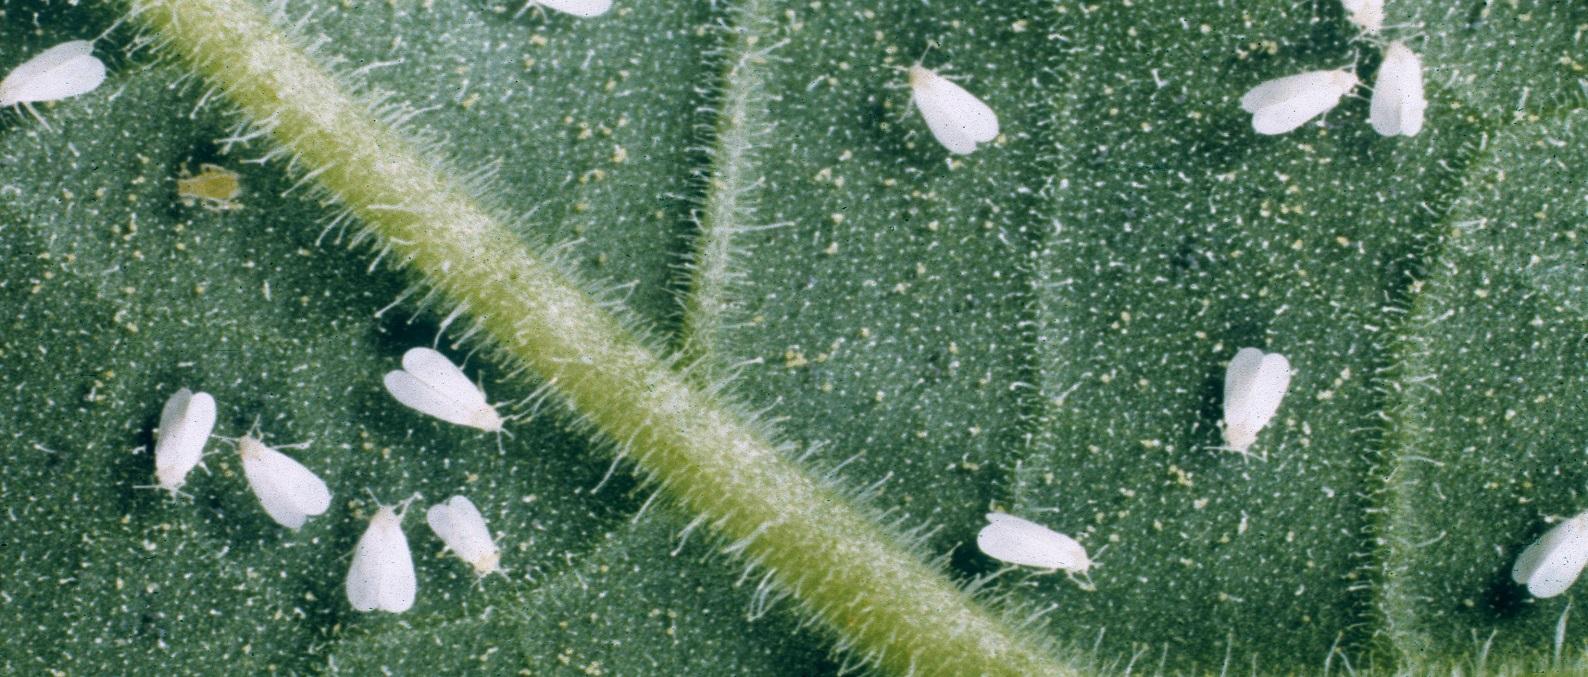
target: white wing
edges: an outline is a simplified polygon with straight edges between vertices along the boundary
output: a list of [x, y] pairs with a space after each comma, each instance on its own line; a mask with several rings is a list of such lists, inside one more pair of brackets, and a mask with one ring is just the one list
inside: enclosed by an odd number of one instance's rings
[[389, 371], [384, 378], [384, 384], [389, 393], [402, 404], [430, 416], [458, 425], [469, 425], [474, 412], [462, 402], [434, 388], [406, 371]]
[[372, 519], [370, 525], [357, 544], [346, 582], [346, 592], [350, 603], [355, 610], [363, 611], [381, 610], [398, 614], [410, 608], [415, 600], [417, 583], [408, 544], [401, 528], [401, 518], [389, 507], [382, 507]]
[[448, 547], [470, 562], [494, 548], [491, 537], [482, 515], [470, 500], [462, 496], [454, 496], [445, 503], [432, 506], [427, 513], [427, 522]]
[[918, 91], [922, 92], [922, 98], [928, 98], [940, 102], [954, 120], [963, 130], [966, 136], [979, 143], [992, 141], [999, 134], [999, 123], [995, 112], [981, 100], [950, 80], [930, 71], [926, 71], [927, 76], [922, 79]]
[[1224, 409], [1226, 419], [1230, 418], [1232, 413], [1241, 408], [1238, 403], [1244, 401], [1249, 385], [1254, 379], [1262, 363], [1263, 353], [1260, 349], [1248, 347], [1239, 350], [1229, 363], [1226, 372], [1224, 388]]
[[381, 555], [381, 545], [376, 542], [377, 536], [375, 525], [372, 521], [356, 545], [345, 584], [346, 594], [352, 608], [361, 612], [368, 612], [380, 608], [380, 597], [381, 573], [377, 558]]
[[1313, 71], [1274, 79], [1261, 83], [1247, 92], [1241, 99], [1241, 106], [1247, 113], [1256, 113], [1263, 109], [1285, 102], [1310, 91], [1328, 88], [1333, 76], [1331, 71]]
[[962, 155], [971, 153], [975, 150], [977, 143], [952, 117], [952, 111], [948, 110], [941, 100], [931, 99], [917, 92], [912, 97], [935, 139], [952, 153]]
[[1059, 569], [1082, 572], [1089, 568], [1090, 562], [1083, 547], [1068, 536], [1027, 520], [1002, 513], [989, 513], [986, 517], [990, 523], [977, 534], [977, 545], [985, 554], [1005, 562], [1047, 569]]
[[537, 4], [560, 12], [583, 18], [590, 18], [602, 15], [611, 9], [612, 0], [536, 0]]
[[996, 115], [989, 106], [963, 88], [927, 69], [917, 66], [911, 68], [910, 77], [913, 100], [937, 140], [953, 153], [967, 154], [975, 150], [976, 144], [988, 142], [996, 138], [999, 132], [999, 123]]
[[457, 397], [469, 397], [483, 406], [485, 402], [483, 393], [454, 363], [441, 353], [429, 348], [420, 347], [411, 349], [404, 354], [402, 361], [403, 368], [412, 375], [436, 389]]
[[1389, 136], [1397, 135], [1414, 136], [1420, 132], [1427, 103], [1424, 94], [1422, 67], [1419, 57], [1399, 41], [1386, 48], [1383, 61], [1377, 76], [1371, 101], [1370, 121], [1374, 129], [1382, 135]]
[[460, 551], [461, 539], [458, 538], [458, 531], [453, 519], [451, 508], [447, 503], [432, 505], [426, 512], [426, 521], [432, 530], [443, 542], [446, 548], [456, 553]]
[[1283, 102], [1266, 107], [1254, 114], [1253, 121], [1253, 129], [1260, 134], [1269, 135], [1283, 134], [1296, 129], [1338, 105], [1343, 93], [1337, 90], [1313, 90]]
[[202, 392], [196, 394], [184, 387], [170, 397], [162, 410], [159, 432], [155, 448], [156, 476], [162, 487], [174, 491], [184, 484], [186, 475], [201, 461], [204, 447], [212, 431], [216, 418], [216, 405], [212, 396]]
[[1255, 440], [1257, 434], [1271, 420], [1288, 389], [1291, 373], [1288, 360], [1281, 355], [1273, 353], [1265, 354], [1254, 348], [1240, 349], [1227, 368], [1224, 393], [1224, 438], [1229, 446], [1238, 451], [1245, 451]]
[[914, 102], [921, 113], [935, 139], [952, 153], [962, 155], [971, 154], [978, 144], [968, 133], [953, 120], [951, 111], [946, 110], [941, 101], [928, 99], [916, 93], [913, 97]]
[[308, 517], [324, 513], [329, 508], [331, 495], [325, 482], [296, 460], [248, 436], [239, 443], [245, 475], [265, 511], [280, 524], [294, 530], [302, 527]]
[[87, 41], [72, 41], [57, 45], [43, 52], [16, 68], [0, 82], [0, 107], [21, 103], [56, 100], [91, 92], [104, 81], [106, 74], [104, 64], [92, 55], [92, 43]]
[[1227, 422], [1251, 425], [1254, 429], [1260, 429], [1272, 418], [1287, 391], [1291, 375], [1288, 360], [1282, 355], [1275, 353], [1264, 354], [1256, 348], [1244, 348], [1239, 351], [1227, 370], [1225, 394], [1225, 416]]
[[1354, 87], [1357, 81], [1353, 74], [1340, 70], [1308, 72], [1267, 81], [1248, 91], [1241, 99], [1242, 108], [1253, 115], [1253, 130], [1265, 135], [1280, 134], [1296, 129], [1308, 121], [1338, 105], [1340, 98]]
[[159, 425], [162, 440], [166, 433], [175, 429], [184, 418], [184, 412], [194, 393], [186, 387], [180, 389], [168, 398], [167, 402], [163, 405]]
[[1264, 355], [1262, 363], [1252, 384], [1251, 401], [1253, 414], [1256, 414], [1260, 426], [1266, 425], [1274, 416], [1284, 397], [1287, 393], [1292, 374], [1290, 363], [1282, 354], [1269, 353]]
[[1535, 597], [1546, 598], [1561, 594], [1573, 584], [1588, 563], [1588, 513], [1584, 513], [1558, 525], [1530, 546], [1518, 557], [1512, 572], [1514, 581], [1526, 584], [1530, 593]]

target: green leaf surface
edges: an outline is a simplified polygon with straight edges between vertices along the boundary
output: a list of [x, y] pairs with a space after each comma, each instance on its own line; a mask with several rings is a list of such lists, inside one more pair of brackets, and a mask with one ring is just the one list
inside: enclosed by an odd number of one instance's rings
[[[1251, 134], [1234, 103], [1248, 87], [1270, 77], [1340, 64], [1349, 30], [1331, 11], [1302, 6], [1250, 11], [1243, 24], [1186, 22], [1184, 4], [1087, 12], [1066, 34], [1098, 55], [1095, 70], [1079, 64], [1063, 114], [1075, 136], [1052, 198], [1060, 214], [1037, 258], [1045, 426], [1014, 476], [1014, 503], [1100, 550], [1096, 593], [1044, 578], [1013, 583], [1018, 595], [1062, 608], [1054, 629], [1078, 642], [1092, 639], [1106, 656], [1181, 669], [1274, 671], [1463, 661], [1479, 654], [1506, 614], [1483, 605], [1466, 614], [1443, 613], [1489, 589], [1514, 598], [1508, 563], [1536, 532], [1532, 515], [1442, 510], [1454, 485], [1473, 486], [1470, 476], [1457, 472], [1442, 482], [1407, 482], [1423, 472], [1421, 446], [1456, 446], [1520, 474], [1512, 453], [1469, 445], [1473, 432], [1426, 424], [1409, 436], [1387, 411], [1422, 421], [1475, 408], [1461, 399], [1426, 407], [1401, 400], [1411, 381], [1450, 394], [1445, 379], [1473, 380], [1407, 364], [1409, 343], [1444, 356], [1449, 326], [1415, 318], [1445, 261], [1444, 234], [1463, 214], [1496, 133], [1512, 133], [1509, 117], [1478, 115], [1456, 89], [1493, 93], [1531, 86], [1540, 97], [1566, 97], [1525, 73], [1488, 67], [1507, 40], [1479, 34], [1463, 49], [1425, 56], [1431, 73], [1469, 72], [1471, 83], [1447, 87], [1431, 74], [1429, 127], [1415, 139], [1384, 140], [1367, 127], [1365, 102], [1348, 100], [1328, 116], [1328, 125], [1268, 139]], [[1224, 365], [1244, 345], [1284, 353], [1298, 370], [1283, 408], [1254, 448], [1266, 462], [1217, 451]], [[1581, 208], [1583, 184], [1557, 165], [1513, 187], [1540, 193], [1528, 202]], [[1404, 550], [1439, 533], [1465, 548], [1465, 557], [1435, 556], [1437, 567], [1405, 559]], [[1531, 345], [1471, 329], [1458, 339], [1502, 355]], [[1509, 359], [1455, 358], [1501, 381], [1525, 378], [1498, 366]], [[1502, 236], [1520, 251], [1563, 224], [1554, 221], [1527, 235], [1510, 229]], [[1581, 446], [1582, 435], [1556, 429], [1545, 445], [1562, 453]], [[1424, 592], [1424, 578], [1460, 582], [1465, 594]], [[1577, 24], [1541, 10], [1533, 18], [1569, 34]], [[1543, 630], [1506, 648], [1548, 648], [1552, 637]], [[1498, 523], [1513, 534], [1500, 551], [1492, 550]], [[1510, 152], [1507, 162], [1538, 164], [1542, 157]], [[1445, 50], [1464, 29], [1450, 26], [1439, 40]], [[1497, 662], [1516, 653], [1497, 646], [1489, 653]], [[1490, 261], [1483, 268], [1512, 269], [1519, 264]]]
[[[1368, 128], [1365, 87], [1315, 127], [1259, 138], [1236, 100], [1263, 79], [1352, 63], [1370, 84], [1378, 49], [1347, 25], [1336, 3], [817, 2], [626, 3], [598, 20], [482, 3], [306, 3], [286, 10], [316, 57], [360, 91], [420, 112], [387, 111], [534, 249], [544, 249], [697, 365], [690, 377], [733, 394], [813, 476], [842, 478], [854, 503], [909, 534], [912, 551], [963, 583], [998, 569], [973, 547], [984, 511], [999, 506], [1076, 536], [1097, 560], [1090, 592], [1059, 576], [1000, 573], [982, 601], [1027, 617], [1076, 663], [1188, 672], [1543, 665], [1577, 656], [1588, 634], [1564, 612], [1583, 592], [1537, 601], [1509, 582], [1509, 564], [1551, 521], [1582, 511], [1584, 260], [1583, 8], [1567, 3], [1389, 3], [1390, 32], [1421, 52], [1428, 69], [1430, 123], [1418, 138], [1385, 140]], [[483, 351], [466, 363], [493, 399], [527, 415], [501, 440], [402, 410], [379, 385], [407, 347], [435, 344], [462, 361], [479, 345], [448, 304], [347, 246], [361, 228], [315, 190], [265, 138], [231, 144], [241, 120], [180, 65], [121, 48], [141, 40], [125, 26], [100, 43], [113, 75], [95, 94], [0, 117], [0, 317], [0, 408], [7, 462], [0, 466], [0, 667], [9, 673], [312, 672], [659, 674], [833, 674], [874, 647], [834, 652], [835, 642], [678, 506], [659, 501], [575, 418], [536, 405], [535, 384]], [[332, 485], [333, 509], [294, 534], [271, 523], [248, 490], [233, 450], [219, 440], [178, 501], [150, 490], [152, 431], [165, 396], [185, 385], [217, 396], [222, 436], [259, 428]], [[374, 507], [423, 493], [404, 524], [418, 565], [419, 603], [399, 617], [351, 612], [341, 591], [350, 553]], [[1216, 450], [1224, 365], [1246, 345], [1285, 353], [1298, 370], [1283, 408], [1254, 448], [1266, 461]], [[999, 112], [1003, 136], [968, 157], [948, 156], [912, 109], [902, 70], [917, 59], [952, 76]], [[119, 10], [0, 0], [0, 67], [111, 27]], [[479, 581], [423, 525], [422, 508], [458, 492], [472, 497], [501, 538], [507, 575]], [[244, 191], [231, 212], [182, 204], [175, 180], [205, 162], [240, 172]]]
[[[787, 616], [757, 616], [744, 605], [745, 594], [755, 588], [741, 581], [706, 548], [672, 541], [670, 524], [645, 518], [596, 537], [594, 548], [554, 576], [514, 590], [492, 592], [488, 605], [451, 621], [393, 629], [343, 642], [330, 659], [331, 672], [357, 675], [385, 671], [401, 674], [432, 674], [471, 670], [506, 672], [523, 669], [536, 674], [562, 671], [601, 674], [769, 674], [836, 671], [837, 667], [825, 660], [826, 649], [818, 642], [779, 642], [771, 639], [794, 630]], [[743, 625], [753, 622], [759, 641], [745, 641]]]
[[1578, 589], [1554, 599], [1534, 600], [1510, 582], [1510, 566], [1516, 555], [1552, 524], [1584, 510], [1583, 455], [1588, 445], [1588, 428], [1578, 415], [1584, 393], [1583, 248], [1576, 242], [1588, 201], [1584, 141], [1588, 141], [1588, 117], [1577, 111], [1544, 122], [1499, 131], [1486, 145], [1483, 160], [1473, 167], [1442, 228], [1442, 250], [1413, 306], [1397, 369], [1395, 421], [1401, 463], [1389, 482], [1395, 505], [1387, 534], [1392, 582], [1386, 602], [1397, 643], [1432, 656], [1472, 649], [1475, 642], [1489, 644], [1491, 655], [1579, 653], [1586, 642], [1581, 622], [1573, 623], [1568, 602], [1582, 600]]

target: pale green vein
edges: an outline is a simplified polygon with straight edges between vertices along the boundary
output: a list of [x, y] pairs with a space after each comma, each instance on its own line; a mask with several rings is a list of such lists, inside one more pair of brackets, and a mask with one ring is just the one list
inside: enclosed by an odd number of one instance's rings
[[1073, 672], [1035, 642], [971, 599], [936, 569], [915, 557], [872, 519], [778, 454], [766, 433], [720, 398], [691, 384], [561, 270], [532, 253], [449, 174], [354, 99], [247, 0], [133, 0], [135, 17], [250, 118], [264, 125], [280, 148], [363, 221], [395, 261], [406, 264], [441, 295], [468, 309], [494, 347], [548, 384], [548, 389], [683, 508], [709, 526], [748, 564], [762, 568], [846, 649], [895, 673], [1034, 675]]
[[1449, 173], [1454, 179], [1453, 189], [1430, 221], [1438, 229], [1417, 257], [1419, 267], [1395, 304], [1402, 311], [1390, 330], [1383, 380], [1385, 422], [1382, 431], [1377, 473], [1379, 504], [1383, 507], [1375, 526], [1379, 537], [1368, 566], [1376, 566], [1379, 580], [1374, 587], [1376, 622], [1383, 625], [1380, 642], [1399, 664], [1419, 664], [1427, 661], [1427, 647], [1434, 643], [1421, 633], [1420, 616], [1424, 603], [1405, 588], [1404, 577], [1415, 550], [1414, 541], [1424, 537], [1410, 495], [1417, 482], [1405, 458], [1407, 450], [1417, 447], [1414, 441], [1431, 433], [1421, 425], [1420, 407], [1426, 406], [1422, 393], [1435, 385], [1428, 381], [1431, 369], [1426, 360], [1431, 347], [1425, 338], [1433, 333], [1425, 314], [1431, 280], [1437, 280], [1454, 227], [1448, 223], [1474, 168], [1481, 167], [1492, 153], [1485, 145], [1475, 145]]
[[699, 228], [695, 249], [687, 267], [689, 275], [679, 339], [683, 361], [711, 373], [718, 366], [712, 359], [723, 319], [731, 308], [730, 287], [739, 273], [733, 267], [735, 233], [751, 226], [752, 211], [749, 194], [760, 186], [752, 153], [759, 133], [768, 129], [767, 111], [760, 97], [763, 87], [762, 70], [766, 53], [767, 3], [761, 0], [749, 0], [733, 14], [735, 23], [722, 29], [728, 32], [723, 59], [724, 69], [716, 106], [713, 134], [708, 150], [711, 165], [704, 179], [705, 196], [697, 219]]

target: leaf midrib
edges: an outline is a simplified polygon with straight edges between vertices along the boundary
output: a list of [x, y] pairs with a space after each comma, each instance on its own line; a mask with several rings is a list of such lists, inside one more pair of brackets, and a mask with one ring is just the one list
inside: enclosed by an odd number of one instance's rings
[[571, 274], [541, 261], [436, 164], [418, 158], [405, 138], [378, 122], [246, 0], [146, 0], [133, 6], [144, 23], [170, 40], [168, 47], [224, 89], [233, 102], [257, 119], [274, 121], [278, 152], [295, 152], [303, 163], [333, 167], [318, 180], [363, 218], [399, 262], [413, 266], [456, 303], [467, 304], [501, 351], [549, 380], [593, 432], [612, 441], [683, 506], [701, 514], [755, 566], [780, 572], [780, 581], [862, 661], [906, 672], [925, 664], [939, 671], [1021, 674], [1070, 672], [1045, 647], [962, 593], [935, 568], [920, 561], [870, 514], [780, 455], [754, 426], [740, 419], [714, 392], [694, 386], [636, 336], [632, 325], [600, 308]]

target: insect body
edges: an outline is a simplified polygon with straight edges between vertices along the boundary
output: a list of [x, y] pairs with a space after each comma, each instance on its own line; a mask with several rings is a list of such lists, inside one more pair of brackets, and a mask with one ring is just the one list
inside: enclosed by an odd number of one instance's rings
[[91, 92], [105, 81], [106, 73], [104, 64], [92, 55], [93, 43], [86, 41], [70, 41], [55, 46], [41, 53], [12, 70], [0, 83], [0, 107], [63, 99]]
[[563, 13], [583, 18], [591, 18], [599, 16], [609, 11], [613, 0], [532, 0], [532, 4], [548, 8]]
[[242, 205], [235, 200], [241, 193], [241, 183], [239, 174], [220, 166], [206, 163], [200, 165], [200, 172], [196, 175], [179, 177], [177, 181], [178, 196], [184, 205], [189, 207], [199, 205], [214, 211], [229, 211], [241, 209]]
[[1241, 348], [1228, 366], [1225, 377], [1223, 435], [1229, 449], [1244, 453], [1255, 442], [1257, 435], [1271, 420], [1288, 389], [1291, 373], [1289, 362], [1284, 356], [1276, 353], [1265, 354], [1257, 348]]
[[294, 530], [301, 528], [308, 518], [324, 513], [330, 506], [331, 495], [325, 482], [300, 463], [250, 435], [246, 435], [238, 441], [238, 448], [246, 478], [267, 514], [281, 525]]
[[390, 506], [381, 506], [375, 515], [356, 546], [346, 583], [346, 594], [354, 610], [365, 612], [377, 610], [400, 614], [411, 608], [415, 600], [417, 583], [409, 547], [401, 526], [403, 515]]
[[1001, 512], [986, 513], [989, 524], [981, 529], [977, 537], [978, 548], [989, 556], [1008, 563], [1055, 571], [1062, 570], [1072, 574], [1086, 574], [1092, 564], [1084, 547], [1072, 538], [1036, 523]]
[[951, 152], [957, 154], [968, 154], [974, 151], [978, 144], [992, 141], [999, 135], [999, 123], [996, 114], [982, 101], [958, 85], [936, 73], [917, 64], [910, 68], [908, 77], [914, 104], [921, 113], [934, 137]]
[[1424, 94], [1422, 65], [1419, 57], [1402, 43], [1397, 41], [1385, 48], [1383, 61], [1379, 69], [1371, 99], [1370, 122], [1375, 130], [1385, 136], [1416, 136], [1422, 128], [1427, 104]]
[[1588, 562], [1588, 512], [1584, 512], [1557, 525], [1524, 550], [1513, 565], [1512, 576], [1515, 582], [1526, 585], [1530, 594], [1539, 598], [1554, 597], [1564, 592], [1575, 582]]
[[1269, 135], [1282, 134], [1298, 128], [1315, 117], [1333, 109], [1344, 95], [1350, 92], [1358, 83], [1357, 77], [1348, 70], [1325, 70], [1308, 72], [1266, 81], [1248, 91], [1241, 99], [1242, 108], [1253, 115], [1253, 128], [1260, 134]]
[[466, 377], [460, 369], [441, 353], [430, 348], [418, 347], [406, 352], [402, 359], [403, 369], [389, 372], [384, 379], [385, 386], [392, 396], [408, 407], [451, 423], [475, 428], [488, 432], [501, 432], [504, 420], [487, 401], [482, 390]]
[[183, 387], [169, 398], [163, 408], [154, 452], [156, 477], [160, 488], [176, 494], [185, 483], [186, 477], [202, 459], [204, 447], [213, 429], [216, 419], [216, 404], [212, 396], [203, 392], [195, 393]]
[[1382, 29], [1385, 17], [1384, 10], [1385, 0], [1342, 0], [1342, 4], [1348, 15], [1348, 19], [1365, 33], [1370, 34], [1376, 34]]
[[499, 571], [500, 552], [493, 540], [481, 513], [469, 499], [463, 496], [454, 496], [446, 502], [432, 506], [427, 512], [427, 523], [448, 548], [473, 567], [477, 575], [484, 576]]

